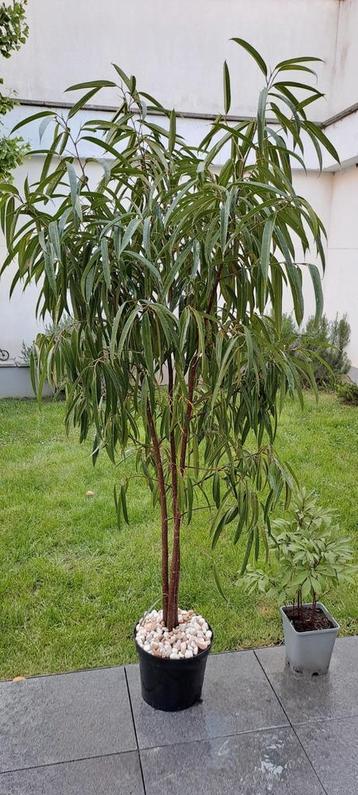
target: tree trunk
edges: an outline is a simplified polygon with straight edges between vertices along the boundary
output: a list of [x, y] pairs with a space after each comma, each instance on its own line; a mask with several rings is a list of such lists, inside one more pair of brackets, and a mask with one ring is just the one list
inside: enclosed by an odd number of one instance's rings
[[[175, 442], [174, 432], [171, 430], [170, 439], [173, 506], [173, 518], [174, 522], [173, 531], [173, 549], [170, 574], [168, 619], [169, 623], [168, 628], [170, 630], [178, 624], [178, 607], [180, 576], [180, 542], [181, 516], [178, 498], [178, 471], [177, 454]], [[189, 370], [187, 406], [185, 415], [180, 454], [179, 471], [181, 477], [184, 475], [186, 464], [187, 451], [190, 434], [190, 426], [193, 410], [193, 398], [196, 379], [197, 367], [197, 358], [193, 359]], [[170, 416], [172, 420], [173, 396], [173, 389], [174, 389], [171, 357], [168, 361], [168, 389], [170, 412]]]
[[169, 592], [168, 569], [168, 518], [166, 494], [164, 475], [159, 443], [152, 413], [150, 408], [148, 407], [147, 413], [150, 432], [156, 469], [159, 494], [161, 517], [162, 567], [162, 599], [163, 619], [166, 626], [168, 621], [168, 608]]
[[170, 574], [168, 616], [168, 628], [170, 632], [178, 623], [178, 600], [180, 573], [180, 533], [181, 517], [178, 496], [178, 483], [177, 454], [174, 429], [173, 428], [173, 400], [174, 386], [172, 360], [170, 355], [168, 361], [168, 390], [170, 425], [170, 461], [172, 492], [173, 516], [173, 547]]

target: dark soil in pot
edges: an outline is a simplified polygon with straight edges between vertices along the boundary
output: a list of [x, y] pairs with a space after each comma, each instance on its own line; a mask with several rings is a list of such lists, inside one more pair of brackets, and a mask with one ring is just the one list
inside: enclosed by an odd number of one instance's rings
[[284, 611], [297, 632], [304, 632], [318, 630], [329, 629], [335, 626], [325, 614], [323, 610], [318, 605], [310, 605], [308, 606], [304, 606], [298, 609], [296, 606], [289, 607], [285, 607]]

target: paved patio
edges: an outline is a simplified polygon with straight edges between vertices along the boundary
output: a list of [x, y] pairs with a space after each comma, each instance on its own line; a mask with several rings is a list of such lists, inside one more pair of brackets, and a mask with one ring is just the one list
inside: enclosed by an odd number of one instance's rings
[[322, 678], [303, 679], [295, 677], [285, 668], [283, 647], [213, 655], [209, 658], [202, 703], [185, 712], [173, 714], [156, 712], [141, 701], [137, 665], [31, 678], [23, 682], [0, 682], [0, 795], [168, 795], [199, 793], [207, 795], [290, 795], [358, 795], [358, 636], [337, 641], [329, 675]]

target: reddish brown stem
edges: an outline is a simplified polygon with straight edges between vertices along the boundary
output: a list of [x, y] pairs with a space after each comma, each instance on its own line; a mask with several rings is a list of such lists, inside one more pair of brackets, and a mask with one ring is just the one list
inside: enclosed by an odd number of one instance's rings
[[152, 444], [157, 477], [161, 516], [162, 554], [162, 595], [163, 617], [165, 625], [167, 625], [168, 617], [168, 603], [169, 593], [168, 570], [168, 516], [166, 495], [164, 474], [159, 442], [151, 409], [148, 405], [147, 412], [148, 422]]
[[168, 628], [170, 632], [178, 623], [178, 600], [180, 573], [180, 531], [181, 519], [178, 496], [178, 482], [177, 459], [175, 436], [173, 425], [173, 397], [174, 389], [173, 370], [171, 356], [168, 357], [168, 391], [169, 405], [170, 427], [170, 462], [172, 489], [173, 517], [173, 549], [170, 573], [168, 612]]
[[[168, 361], [168, 390], [170, 421], [170, 460], [172, 487], [173, 513], [173, 550], [170, 571], [170, 578], [168, 608], [168, 628], [170, 632], [178, 622], [178, 602], [180, 575], [180, 537], [181, 517], [178, 496], [178, 480], [177, 455], [173, 422], [173, 398], [174, 386], [172, 360], [170, 355]], [[194, 393], [197, 377], [198, 357], [194, 356], [189, 369], [187, 405], [183, 425], [183, 431], [180, 452], [179, 470], [181, 478], [185, 472], [188, 443], [190, 434], [190, 425], [192, 417]], [[207, 313], [211, 312], [222, 270], [222, 265], [218, 270], [208, 304]]]
[[[178, 480], [177, 459], [174, 430], [171, 427], [170, 438], [172, 483], [173, 503], [173, 517], [174, 521], [173, 532], [173, 551], [171, 563], [169, 595], [169, 610], [168, 612], [169, 630], [178, 624], [178, 602], [180, 575], [180, 539], [181, 517], [178, 496]], [[180, 475], [184, 475], [186, 460], [187, 448], [189, 437], [190, 425], [193, 409], [193, 399], [197, 367], [197, 359], [194, 359], [190, 368], [188, 383], [188, 394], [186, 414], [185, 414], [179, 465], [180, 469]], [[173, 394], [173, 377], [171, 359], [168, 363], [168, 389], [170, 412], [170, 420], [172, 426]]]

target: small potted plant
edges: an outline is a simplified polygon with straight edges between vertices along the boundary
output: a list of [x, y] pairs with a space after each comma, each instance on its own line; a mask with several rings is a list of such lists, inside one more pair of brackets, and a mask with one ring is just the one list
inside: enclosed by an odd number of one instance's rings
[[353, 569], [351, 562], [353, 557], [349, 539], [340, 535], [339, 529], [335, 524], [332, 512], [321, 507], [315, 493], [300, 489], [294, 497], [290, 518], [272, 521], [272, 534], [269, 538], [270, 547], [275, 551], [278, 564], [270, 574], [256, 568], [246, 571], [246, 583], [249, 590], [257, 589], [262, 592], [277, 592], [286, 602], [280, 607], [288, 665], [296, 672], [311, 674], [324, 674], [328, 670], [335, 640], [339, 631], [339, 625], [319, 599], [330, 588], [352, 577]]
[[[38, 335], [31, 362], [32, 377], [40, 395], [45, 376], [54, 384], [66, 384], [67, 422], [79, 427], [81, 442], [93, 431], [93, 463], [102, 449], [119, 468], [133, 452], [136, 463], [136, 474], [119, 476], [115, 491], [118, 525], [128, 521], [127, 490], [132, 477], [144, 479], [160, 512], [161, 552], [161, 609], [136, 619], [135, 640], [140, 659], [143, 698], [154, 707], [170, 710], [186, 708], [199, 699], [212, 633], [207, 621], [193, 609], [179, 610], [181, 536], [197, 510], [212, 510], [214, 542], [229, 524], [236, 540], [245, 532], [248, 557], [260, 553], [260, 514], [267, 516], [284, 491], [289, 497], [293, 478], [273, 449], [280, 406], [285, 395], [300, 390], [302, 372], [310, 378], [310, 357], [296, 345], [288, 347], [281, 333], [283, 289], [289, 290], [298, 324], [303, 317], [302, 254], [296, 263], [294, 241], [297, 237], [308, 258], [305, 266], [313, 280], [318, 318], [323, 305], [319, 269], [308, 257], [309, 239], [314, 240], [323, 266], [322, 223], [307, 201], [295, 192], [290, 165], [302, 160], [305, 137], [311, 138], [319, 154], [322, 145], [338, 156], [320, 127], [307, 119], [305, 106], [321, 96], [314, 85], [302, 84], [296, 97], [286, 74], [297, 68], [311, 74], [306, 58], [280, 62], [271, 73], [259, 53], [241, 39], [234, 40], [252, 55], [264, 77], [256, 118], [228, 124], [231, 94], [229, 69], [224, 64], [224, 114], [215, 121], [199, 147], [185, 141], [177, 131], [177, 116], [139, 88], [134, 78], [115, 65], [114, 80], [96, 80], [70, 88], [85, 91], [66, 116], [47, 109], [26, 121], [41, 119], [41, 134], [49, 123], [55, 130], [52, 145], [46, 150], [43, 171], [35, 185], [2, 186], [0, 215], [9, 250], [4, 268], [17, 259], [14, 281], [39, 284], [39, 312], [55, 323], [52, 335]], [[111, 88], [121, 99], [112, 117], [89, 119], [83, 108], [101, 88]], [[71, 327], [60, 327], [62, 317], [70, 317]], [[192, 556], [197, 554], [192, 533]]]

